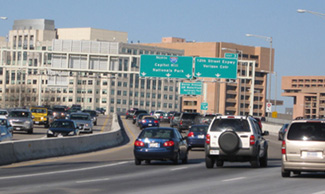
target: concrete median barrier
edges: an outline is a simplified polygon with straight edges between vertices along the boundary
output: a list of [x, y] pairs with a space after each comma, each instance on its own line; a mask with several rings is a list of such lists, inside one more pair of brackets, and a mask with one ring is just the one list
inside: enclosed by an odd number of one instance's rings
[[118, 124], [120, 119], [118, 115], [114, 114], [112, 122], [111, 130], [107, 132], [76, 137], [51, 138], [45, 139], [41, 139], [29, 140], [6, 142], [0, 143], [0, 165], [3, 165], [18, 162], [36, 159], [68, 155], [89, 152], [112, 147], [117, 146], [123, 143], [124, 139], [126, 138], [123, 132], [124, 129]]

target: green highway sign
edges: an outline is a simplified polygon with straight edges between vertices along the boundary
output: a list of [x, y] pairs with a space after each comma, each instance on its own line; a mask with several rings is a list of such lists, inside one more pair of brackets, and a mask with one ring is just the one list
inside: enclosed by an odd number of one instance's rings
[[233, 58], [238, 59], [238, 54], [236, 53], [225, 53], [224, 57], [227, 58]]
[[208, 103], [206, 102], [202, 102], [201, 105], [201, 110], [208, 110]]
[[180, 95], [202, 95], [202, 82], [191, 83], [187, 82], [180, 82]]
[[175, 78], [180, 78], [191, 79], [193, 75], [193, 59], [192, 57], [182, 56], [175, 56], [155, 55], [141, 55], [140, 62], [140, 77], [152, 77]]
[[195, 62], [195, 67], [194, 76], [199, 77], [216, 78], [237, 79], [237, 64], [238, 60], [237, 59], [227, 58], [210, 58], [196, 57]]

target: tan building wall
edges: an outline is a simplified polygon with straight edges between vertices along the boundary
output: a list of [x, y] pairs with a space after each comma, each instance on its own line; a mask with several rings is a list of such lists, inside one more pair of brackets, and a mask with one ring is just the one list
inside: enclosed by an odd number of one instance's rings
[[283, 76], [282, 79], [282, 89], [284, 91], [281, 96], [293, 97], [294, 104], [293, 109], [293, 119], [298, 117], [311, 118], [325, 118], [325, 76]]
[[87, 28], [59, 28], [58, 27], [57, 32], [58, 39], [65, 40], [84, 40], [103, 41], [107, 41], [120, 42], [127, 43], [128, 37], [128, 33], [124, 32], [105, 30], [101, 29]]
[[[183, 39], [179, 38], [168, 37], [166, 38], [162, 38], [162, 43], [146, 43], [142, 45], [145, 45], [184, 50], [184, 56], [204, 57], [223, 58], [225, 53], [233, 53], [233, 51], [225, 50], [221, 48], [226, 48], [236, 50], [239, 52], [242, 51], [242, 56], [239, 55], [239, 59], [256, 61], [256, 75], [253, 111], [255, 116], [265, 116], [265, 111], [267, 79], [267, 74], [269, 71], [269, 62], [270, 52], [269, 48], [247, 46], [230, 43], [218, 42], [187, 42]], [[250, 92], [249, 90], [251, 82], [250, 80], [245, 80], [247, 81], [237, 79], [237, 83], [229, 83], [211, 82], [216, 79], [208, 78], [203, 79], [208, 85], [207, 93], [208, 111], [205, 113], [219, 113], [224, 114], [247, 115], [250, 109], [249, 104]], [[189, 96], [184, 96], [182, 102], [182, 107], [183, 111], [191, 111], [203, 113], [200, 109], [200, 105], [204, 100], [204, 96], [191, 97]], [[238, 65], [239, 72], [243, 70], [246, 66]], [[272, 71], [273, 69], [274, 49], [272, 51]], [[228, 80], [222, 79], [220, 80], [224, 82]]]

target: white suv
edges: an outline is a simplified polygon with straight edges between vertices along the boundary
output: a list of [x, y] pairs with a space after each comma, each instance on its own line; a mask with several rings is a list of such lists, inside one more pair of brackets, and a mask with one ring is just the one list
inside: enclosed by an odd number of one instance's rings
[[207, 168], [213, 168], [215, 163], [219, 167], [223, 167], [224, 161], [237, 162], [250, 162], [252, 167], [266, 167], [268, 158], [268, 142], [262, 137], [269, 134], [268, 130], [263, 132], [262, 131], [258, 123], [253, 117], [249, 116], [217, 116], [211, 123], [208, 130], [206, 137], [206, 141], [205, 148], [206, 155], [205, 159]]

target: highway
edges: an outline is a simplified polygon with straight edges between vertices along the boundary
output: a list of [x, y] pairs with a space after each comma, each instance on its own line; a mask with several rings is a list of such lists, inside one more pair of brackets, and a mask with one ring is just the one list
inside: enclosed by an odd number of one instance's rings
[[302, 175], [285, 179], [281, 177], [280, 143], [274, 134], [267, 137], [269, 144], [269, 166], [266, 168], [251, 168], [249, 163], [230, 163], [226, 162], [223, 168], [206, 169], [204, 159], [204, 150], [189, 151], [189, 164], [184, 164], [174, 165], [170, 162], [153, 161], [150, 165], [144, 164], [137, 166], [134, 163], [133, 152], [133, 144], [134, 140], [140, 131], [130, 120], [123, 119], [124, 126], [130, 140], [121, 146], [91, 153], [24, 162], [0, 167], [0, 193], [96, 193], [242, 193], [325, 193], [325, 186], [323, 185], [324, 173], [303, 173]]

